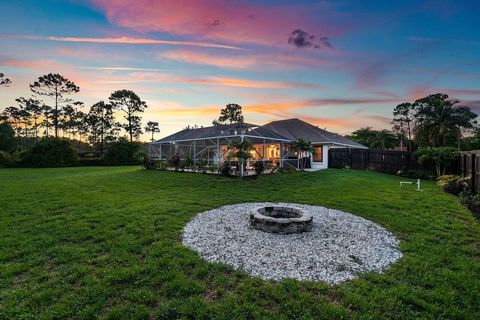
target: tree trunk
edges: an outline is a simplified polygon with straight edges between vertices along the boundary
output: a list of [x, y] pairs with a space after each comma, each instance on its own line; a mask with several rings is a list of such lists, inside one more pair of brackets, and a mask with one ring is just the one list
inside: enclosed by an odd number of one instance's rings
[[54, 121], [55, 133], [55, 137], [58, 138], [58, 85], [56, 85], [55, 88], [55, 108]]
[[129, 111], [128, 115], [129, 129], [130, 138], [130, 142], [133, 142], [132, 126], [131, 123], [131, 114]]

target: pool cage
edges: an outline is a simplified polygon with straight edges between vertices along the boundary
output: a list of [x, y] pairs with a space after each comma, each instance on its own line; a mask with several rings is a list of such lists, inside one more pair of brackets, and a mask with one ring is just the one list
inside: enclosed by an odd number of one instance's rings
[[[189, 159], [192, 163], [194, 167], [200, 165], [221, 165], [226, 161], [230, 162], [231, 167], [238, 170], [242, 169], [242, 175], [248, 175], [253, 169], [255, 162], [262, 161], [265, 168], [269, 168], [290, 166], [298, 168], [298, 155], [291, 147], [291, 141], [283, 137], [271, 130], [255, 125], [244, 123], [237, 123], [229, 125], [218, 125], [204, 128], [186, 129], [157, 141], [150, 143], [149, 148], [150, 157], [154, 160], [170, 160], [177, 154], [181, 160]], [[246, 170], [243, 174], [243, 169], [238, 167], [238, 160], [231, 156], [233, 151], [229, 149], [229, 145], [235, 140], [239, 141], [243, 141], [247, 138], [253, 145], [249, 159], [246, 164]]]

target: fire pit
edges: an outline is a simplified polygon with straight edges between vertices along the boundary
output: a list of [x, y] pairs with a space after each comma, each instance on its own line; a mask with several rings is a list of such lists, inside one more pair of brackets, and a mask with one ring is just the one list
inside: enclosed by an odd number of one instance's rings
[[274, 206], [269, 206], [265, 207], [254, 208], [250, 213], [250, 223], [253, 228], [266, 232], [283, 234], [300, 233], [310, 231], [313, 226], [313, 216], [310, 214], [300, 209], [292, 207]]

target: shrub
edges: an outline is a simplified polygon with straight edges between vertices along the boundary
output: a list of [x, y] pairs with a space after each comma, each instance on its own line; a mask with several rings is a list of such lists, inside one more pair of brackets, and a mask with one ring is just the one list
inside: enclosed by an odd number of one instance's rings
[[197, 171], [199, 171], [203, 173], [206, 173], [208, 165], [208, 161], [206, 160], [201, 159], [196, 162], [196, 167]]
[[456, 196], [457, 196], [464, 191], [465, 191], [468, 186], [468, 184], [467, 179], [464, 178], [460, 176], [450, 175], [445, 175], [437, 178], [437, 185], [438, 183], [441, 187], [442, 185], [443, 190]]
[[476, 217], [480, 219], [480, 194], [476, 194], [471, 192], [472, 191], [465, 191], [460, 194], [460, 199], [461, 203], [471, 211]]
[[74, 149], [68, 140], [54, 137], [44, 137], [36, 143], [27, 151], [22, 155], [22, 163], [24, 166], [35, 167], [62, 167], [78, 165], [78, 156]]
[[182, 170], [186, 168], [192, 168], [194, 164], [193, 158], [191, 156], [187, 156], [186, 158], [180, 161], [180, 169], [182, 169]]
[[105, 157], [105, 163], [109, 165], [128, 165], [141, 164], [141, 161], [138, 157], [141, 145], [137, 142], [130, 142], [123, 138], [122, 138], [117, 141], [110, 144], [107, 150]]
[[215, 164], [209, 164], [211, 165], [207, 165], [206, 169], [211, 173], [213, 173], [218, 172], [219, 168], [219, 166]]
[[428, 161], [433, 161], [435, 165], [436, 176], [445, 175], [446, 168], [449, 162], [458, 158], [458, 154], [459, 154], [457, 149], [452, 147], [427, 147], [425, 148], [420, 148], [415, 152], [415, 156], [420, 164], [422, 164]]
[[254, 169], [257, 175], [259, 175], [263, 173], [265, 169], [265, 167], [263, 161], [256, 161], [254, 165]]
[[168, 166], [168, 161], [164, 160], [157, 160], [156, 163], [157, 161], [157, 166], [158, 170], [162, 171], [166, 171]]
[[5, 167], [15, 167], [19, 166], [20, 162], [20, 159], [18, 153], [12, 153], [12, 154], [5, 151], [0, 151], [0, 168]]
[[219, 168], [219, 174], [223, 176], [229, 177], [231, 176], [230, 172], [231, 168], [230, 163], [227, 161], [225, 161]]
[[11, 126], [7, 123], [0, 123], [0, 151], [11, 151], [15, 149], [15, 132]]
[[101, 158], [80, 158], [79, 160], [79, 164], [82, 166], [101, 166], [105, 165], [105, 163], [103, 159]]

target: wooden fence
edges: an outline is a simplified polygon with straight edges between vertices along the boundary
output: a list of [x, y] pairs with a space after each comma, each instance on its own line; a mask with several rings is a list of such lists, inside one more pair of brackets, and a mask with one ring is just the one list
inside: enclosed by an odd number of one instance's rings
[[460, 159], [461, 172], [464, 177], [470, 177], [470, 186], [472, 191], [476, 192], [480, 192], [480, 150], [476, 150], [472, 151], [467, 151], [461, 152]]
[[[430, 161], [419, 164], [411, 152], [387, 150], [357, 149], [348, 149], [329, 149], [329, 168], [341, 168], [347, 166], [353, 169], [377, 171], [392, 174], [396, 174], [399, 170], [406, 171], [410, 170], [419, 171], [428, 174], [435, 174], [435, 164]], [[458, 174], [462, 171], [458, 160], [454, 160], [446, 166], [446, 173], [451, 174]]]

